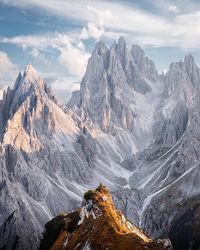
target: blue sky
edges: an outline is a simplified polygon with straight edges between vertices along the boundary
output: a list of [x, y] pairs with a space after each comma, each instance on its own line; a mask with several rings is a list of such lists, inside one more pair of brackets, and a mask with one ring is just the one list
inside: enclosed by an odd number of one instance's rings
[[135, 44], [140, 44], [149, 57], [154, 60], [160, 72], [168, 67], [170, 62], [182, 59], [186, 53], [192, 52], [198, 64], [200, 61], [200, 4], [198, 0], [159, 0], [155, 1], [147, 0], [117, 0], [113, 1], [109, 0], [40, 0], [0, 0], [0, 84], [12, 85], [16, 76], [18, 71], [23, 69], [26, 63], [30, 61], [38, 71], [54, 89], [59, 90], [64, 89], [69, 95], [72, 90], [78, 89], [80, 81], [85, 71], [88, 59], [97, 41], [102, 40], [109, 44], [117, 40], [119, 36], [123, 35], [127, 41], [128, 45]]

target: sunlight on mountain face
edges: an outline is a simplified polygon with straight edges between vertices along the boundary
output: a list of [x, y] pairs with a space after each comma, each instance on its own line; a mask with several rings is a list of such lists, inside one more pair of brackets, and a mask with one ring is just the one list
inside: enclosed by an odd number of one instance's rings
[[[83, 206], [79, 209], [69, 214], [64, 213], [60, 214], [45, 225], [44, 237], [41, 242], [40, 249], [43, 250], [51, 248], [56, 250], [63, 249], [84, 249], [87, 245], [89, 249], [100, 249], [131, 249], [132, 245], [136, 249], [172, 249], [170, 241], [166, 239], [160, 240], [162, 239], [154, 240], [150, 239], [143, 231], [135, 226], [128, 220], [124, 216], [121, 212], [116, 210], [112, 200], [112, 196], [111, 195], [105, 186], [101, 185], [95, 190], [89, 190], [84, 195]], [[56, 235], [52, 235], [53, 230], [54, 231], [57, 224], [61, 225], [60, 226]]]

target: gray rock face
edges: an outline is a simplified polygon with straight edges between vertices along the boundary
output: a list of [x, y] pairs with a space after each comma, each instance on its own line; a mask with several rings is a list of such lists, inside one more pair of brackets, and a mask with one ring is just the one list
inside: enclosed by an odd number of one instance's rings
[[138, 45], [133, 45], [131, 49], [131, 53], [136, 64], [140, 70], [143, 75], [147, 77], [152, 77], [152, 78], [157, 76], [157, 71], [154, 62], [147, 57], [144, 52], [141, 48], [142, 47], [136, 46]]
[[13, 89], [8, 88], [0, 104], [0, 215], [0, 248], [14, 249], [37, 249], [44, 223], [61, 211], [70, 211], [79, 206], [83, 192], [98, 185], [102, 182], [111, 189], [115, 203], [127, 217], [143, 227], [151, 236], [156, 237], [168, 233], [173, 222], [180, 217], [180, 206], [188, 200], [199, 195], [199, 167], [200, 147], [199, 143], [200, 127], [200, 115], [199, 111], [200, 103], [200, 70], [191, 55], [186, 56], [183, 62], [172, 63], [165, 76], [161, 76], [157, 73], [154, 63], [147, 57], [142, 49], [134, 44], [129, 50], [124, 39], [120, 38], [118, 42], [113, 44], [109, 49], [103, 42], [98, 42], [88, 63], [87, 70], [81, 84], [80, 90], [73, 93], [67, 107], [60, 106], [50, 90], [30, 64], [27, 65], [23, 75], [19, 74]]
[[[23, 76], [19, 76], [13, 90], [8, 89], [1, 104], [1, 113], [3, 120], [1, 127], [1, 150], [0, 154], [1, 164], [0, 178], [1, 182], [0, 208], [1, 214], [0, 224], [3, 224], [2, 228], [0, 242], [0, 248], [8, 243], [7, 248], [11, 250], [14, 243], [17, 249], [37, 249], [40, 233], [42, 232], [44, 223], [55, 214], [65, 209], [72, 209], [78, 204], [83, 191], [79, 189], [75, 182], [83, 185], [90, 180], [92, 180], [89, 164], [81, 147], [81, 142], [77, 142], [80, 130], [75, 123], [56, 103], [50, 91], [39, 77], [30, 64], [26, 68]], [[7, 218], [11, 218], [7, 222]]]
[[[147, 166], [144, 168], [141, 167], [139, 172], [133, 175], [133, 181], [139, 176], [144, 176], [144, 171], [148, 168], [147, 177], [143, 179], [143, 183], [140, 182], [140, 187], [146, 195], [143, 206], [143, 214], [140, 222], [143, 228], [154, 237], [163, 234], [168, 234], [173, 221], [181, 216], [181, 206], [187, 201], [199, 194], [199, 184], [197, 180], [199, 177], [199, 143], [198, 139], [199, 129], [199, 114], [198, 109], [200, 102], [200, 92], [198, 87], [200, 80], [198, 75], [199, 69], [195, 64], [193, 58], [190, 56], [185, 58], [185, 61], [177, 63], [171, 65], [169, 70], [165, 77], [166, 85], [169, 91], [166, 100], [163, 101], [162, 107], [164, 115], [160, 118], [163, 122], [155, 124], [155, 129], [159, 124], [162, 128], [157, 130], [156, 139], [154, 143], [143, 153], [143, 165]], [[191, 68], [196, 76], [191, 76]], [[172, 113], [166, 120], [162, 117], [167, 117], [169, 113]], [[154, 221], [153, 223], [149, 221]]]
[[69, 102], [68, 106], [74, 110], [83, 120], [90, 119], [94, 124], [105, 132], [110, 132], [114, 133], [117, 128], [123, 128], [131, 131], [134, 126], [134, 121], [137, 114], [135, 92], [138, 92], [144, 94], [152, 91], [152, 87], [148, 84], [161, 80], [160, 79], [156, 71], [154, 63], [147, 57], [145, 55], [141, 48], [137, 46], [133, 46], [131, 50], [127, 50], [124, 38], [120, 38], [117, 45], [115, 43], [109, 48], [102, 42], [97, 43], [97, 44], [91, 58], [89, 60], [86, 73], [81, 84], [80, 92], [75, 92]]
[[[117, 44], [112, 45], [110, 49], [104, 46], [106, 55], [103, 60], [107, 78], [104, 82], [105, 89], [114, 82], [114, 87], [109, 95], [109, 87], [106, 93], [110, 97], [106, 98], [109, 109], [102, 108], [110, 111], [107, 121], [107, 128], [106, 133], [118, 136], [119, 130], [115, 128], [113, 133], [108, 124], [118, 124], [118, 126], [129, 132], [129, 138], [137, 145], [136, 150], [132, 150], [133, 156], [127, 153], [121, 162], [121, 166], [131, 172], [126, 187], [116, 194], [116, 201], [118, 205], [146, 230], [152, 236], [157, 237], [164, 233], [167, 234], [173, 220], [179, 216], [179, 207], [182, 202], [198, 194], [199, 185], [196, 181], [199, 175], [199, 167], [198, 163], [199, 155], [199, 144], [198, 140], [199, 130], [199, 96], [200, 92], [199, 87], [200, 80], [199, 67], [195, 64], [194, 59], [191, 55], [187, 55], [183, 61], [172, 63], [166, 75], [162, 77], [157, 74], [154, 63], [149, 59], [145, 55], [141, 48], [133, 45], [130, 51], [127, 49], [125, 41], [121, 38]], [[91, 119], [95, 126], [100, 128], [105, 131], [102, 125], [103, 117], [99, 111], [103, 106], [98, 109], [93, 103], [102, 103], [96, 99], [95, 93], [97, 93], [92, 81], [88, 79], [88, 85], [94, 87], [91, 97], [88, 101], [88, 106], [92, 103], [90, 110], [94, 109], [99, 112], [92, 112], [84, 111], [83, 104], [85, 101], [79, 103], [74, 111], [78, 113], [85, 112], [87, 118]], [[134, 115], [131, 115], [127, 109], [125, 113], [131, 120], [131, 128], [125, 123], [118, 122], [114, 117], [123, 118], [123, 112], [116, 112], [115, 107], [121, 111], [124, 107], [125, 103], [129, 108], [134, 106]], [[118, 90], [123, 88], [123, 93], [132, 91], [132, 96], [127, 94], [125, 99], [120, 91], [120, 104], [115, 101], [109, 102], [109, 100], [114, 100], [119, 97]], [[80, 101], [85, 92], [90, 93], [89, 87], [86, 90], [83, 79], [79, 96]], [[152, 133], [146, 133], [145, 129], [138, 130], [148, 123]], [[131, 210], [136, 211], [136, 207], [140, 207], [143, 203], [140, 213], [135, 213], [131, 215]], [[143, 145], [138, 146], [138, 139], [146, 141], [146, 147]], [[150, 105], [150, 112], [144, 112], [146, 105]], [[130, 202], [131, 206], [127, 211], [128, 203], [133, 198], [135, 202]], [[133, 192], [132, 198], [125, 198], [130, 192]], [[143, 109], [140, 108], [140, 97], [143, 102]], [[106, 60], [112, 54], [111, 66], [109, 60]], [[76, 103], [73, 95], [70, 102]], [[138, 197], [132, 190], [137, 190]], [[98, 113], [98, 120], [94, 117]], [[123, 140], [124, 146], [127, 140]], [[128, 185], [129, 191], [125, 190]], [[88, 76], [88, 69], [85, 75]], [[116, 70], [113, 65], [117, 65]], [[100, 82], [95, 79], [95, 83]], [[91, 99], [95, 95], [95, 100]], [[122, 142], [117, 141], [118, 145]], [[97, 96], [100, 96], [99, 91]]]
[[140, 219], [140, 209], [137, 208], [140, 208], [142, 205], [142, 200], [141, 193], [135, 188], [125, 188], [123, 189], [119, 189], [114, 192], [113, 193], [114, 200], [115, 204], [124, 211], [125, 216], [136, 224], [138, 224], [138, 223]]

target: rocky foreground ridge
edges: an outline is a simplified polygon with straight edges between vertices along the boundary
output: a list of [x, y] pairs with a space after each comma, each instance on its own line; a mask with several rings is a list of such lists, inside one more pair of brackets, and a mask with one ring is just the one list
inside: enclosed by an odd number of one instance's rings
[[81, 208], [69, 214], [62, 213], [57, 216], [46, 224], [43, 238], [40, 246], [40, 250], [72, 250], [76, 249], [79, 250], [83, 249], [99, 250], [107, 249], [108, 250], [129, 250], [152, 249], [156, 250], [169, 249], [173, 249], [169, 239], [157, 240], [153, 240], [146, 235], [141, 229], [135, 226], [128, 220], [124, 216], [121, 211], [116, 209], [113, 203], [111, 195], [106, 187], [101, 184], [96, 190], [90, 190], [84, 194], [84, 198]]

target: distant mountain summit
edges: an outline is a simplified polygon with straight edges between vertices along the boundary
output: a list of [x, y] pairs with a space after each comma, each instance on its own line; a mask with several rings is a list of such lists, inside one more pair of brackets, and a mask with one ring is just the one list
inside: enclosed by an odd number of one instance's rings
[[168, 239], [160, 240], [151, 240], [142, 230], [135, 226], [128, 220], [124, 216], [120, 211], [115, 209], [111, 195], [105, 186], [101, 185], [95, 190], [90, 190], [84, 194], [84, 198], [81, 208], [69, 214], [60, 214], [46, 224], [43, 238], [40, 245], [40, 250], [46, 250], [50, 249], [59, 250], [73, 250], [75, 249], [79, 250], [83, 249], [100, 250], [104, 249], [113, 250], [153, 249], [157, 250], [166, 249], [172, 249], [171, 243]]
[[[137, 93], [144, 94], [149, 93], [153, 93], [161, 91], [163, 85], [161, 77], [158, 74], [156, 70], [155, 65], [145, 54], [143, 50], [138, 46], [132, 46], [130, 50], [127, 48], [126, 43], [122, 36], [120, 39], [109, 48], [102, 42], [98, 42], [89, 60], [86, 72], [81, 84], [80, 91], [74, 92], [68, 106], [74, 110], [84, 120], [90, 119], [96, 127], [100, 128], [105, 132], [109, 132], [113, 133], [122, 128], [132, 131], [134, 128], [134, 124], [141, 112], [140, 108], [137, 104], [140, 100], [137, 99]], [[159, 81], [161, 86], [157, 86]]]
[[70, 203], [66, 206], [73, 208], [79, 200], [82, 193], [73, 183], [76, 180], [80, 185], [91, 178], [89, 171], [84, 172], [88, 167], [88, 163], [77, 140], [79, 136], [80, 130], [75, 121], [68, 115], [64, 111], [57, 103], [56, 99], [32, 66], [28, 63], [22, 76], [20, 73], [12, 90], [10, 87], [4, 94], [3, 99], [0, 103], [0, 127], [1, 141], [0, 160], [1, 158], [0, 207], [1, 214], [0, 223], [0, 248], [12, 249], [16, 248], [21, 249], [37, 249], [40, 232], [42, 230], [44, 223], [62, 208], [63, 204], [62, 200]]

